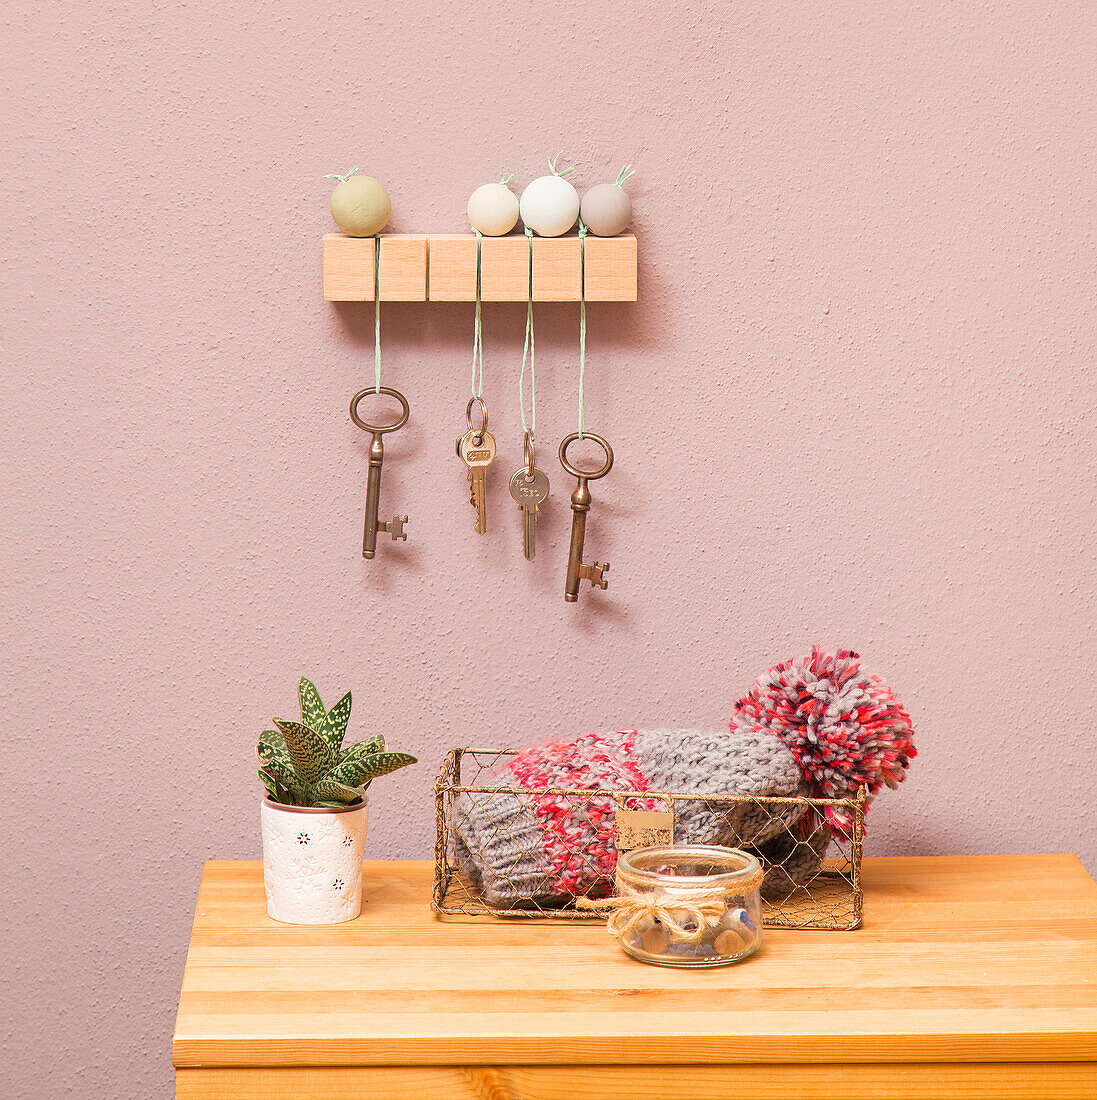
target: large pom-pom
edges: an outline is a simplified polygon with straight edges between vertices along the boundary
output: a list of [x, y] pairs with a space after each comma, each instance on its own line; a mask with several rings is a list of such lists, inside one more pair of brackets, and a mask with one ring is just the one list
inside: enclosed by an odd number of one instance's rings
[[[871, 797], [883, 783], [894, 789], [904, 778], [910, 761], [916, 755], [910, 718], [888, 685], [877, 676], [862, 670], [857, 652], [841, 650], [833, 657], [816, 645], [810, 657], [779, 664], [757, 679], [750, 692], [737, 702], [731, 723], [732, 733], [755, 734], [769, 732], [778, 735], [793, 754], [814, 797], [845, 798], [864, 785]], [[834, 832], [848, 832], [853, 815], [842, 807], [826, 807], [826, 820]]]

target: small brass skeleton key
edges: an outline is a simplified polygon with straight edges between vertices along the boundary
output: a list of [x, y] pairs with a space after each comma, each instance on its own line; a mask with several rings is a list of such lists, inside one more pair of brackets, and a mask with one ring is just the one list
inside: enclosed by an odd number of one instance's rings
[[[383, 435], [400, 429], [407, 423], [410, 413], [408, 402], [402, 394], [392, 388], [366, 388], [356, 394], [351, 402], [350, 411], [351, 418], [355, 425], [371, 434], [372, 440], [370, 445], [363, 541], [363, 557], [370, 560], [375, 556], [378, 531], [388, 532], [393, 540], [406, 541], [407, 537], [404, 526], [408, 521], [407, 515], [394, 515], [391, 520], [379, 521], [379, 497], [382, 467], [384, 458]], [[378, 394], [393, 397], [401, 404], [402, 417], [395, 424], [375, 426], [362, 420], [358, 413], [358, 404], [365, 397]]]
[[561, 464], [567, 473], [577, 478], [577, 486], [571, 495], [571, 506], [573, 513], [571, 536], [565, 588], [565, 601], [577, 602], [580, 585], [583, 580], [588, 580], [593, 587], [607, 589], [607, 581], [605, 575], [609, 568], [609, 563], [583, 564], [582, 559], [584, 546], [586, 515], [590, 508], [591, 498], [587, 482], [602, 478], [611, 470], [613, 463], [613, 453], [609, 444], [602, 437], [586, 432], [582, 438], [593, 440], [602, 447], [606, 455], [606, 462], [596, 471], [582, 471], [570, 464], [566, 454], [568, 446], [580, 438], [579, 433], [573, 433], [564, 439], [560, 446], [559, 455]]

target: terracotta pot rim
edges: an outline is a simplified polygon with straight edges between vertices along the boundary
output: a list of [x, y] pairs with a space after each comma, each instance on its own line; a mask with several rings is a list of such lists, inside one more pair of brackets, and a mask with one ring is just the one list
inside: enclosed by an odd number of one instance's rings
[[364, 796], [358, 801], [339, 808], [293, 806], [277, 802], [268, 795], [262, 799], [262, 803], [276, 810], [294, 813], [313, 814], [340, 814], [352, 812], [368, 808], [368, 797]]

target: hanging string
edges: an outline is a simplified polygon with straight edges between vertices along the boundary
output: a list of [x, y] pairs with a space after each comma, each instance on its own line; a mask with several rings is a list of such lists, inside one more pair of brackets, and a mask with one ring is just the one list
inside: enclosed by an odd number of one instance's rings
[[474, 230], [477, 242], [476, 292], [474, 334], [472, 369], [470, 387], [473, 399], [482, 399], [483, 385], [482, 323], [481, 316], [482, 288], [482, 233], [478, 230]]
[[381, 389], [381, 358], [380, 335], [380, 308], [379, 275], [381, 244], [381, 238], [378, 234], [374, 236], [375, 248], [374, 294], [375, 306], [375, 393], [379, 393]]
[[579, 374], [578, 397], [578, 435], [580, 440], [584, 438], [585, 432], [585, 372], [586, 326], [585, 278], [585, 238], [588, 231], [586, 226], [580, 218], [578, 235], [580, 240], [581, 252], [581, 287], [579, 341]]
[[[519, 397], [522, 427], [524, 432], [534, 433], [536, 426], [536, 394], [533, 304], [533, 232], [528, 227], [524, 230], [528, 240], [529, 252], [527, 313], [525, 338], [521, 370], [519, 378]], [[531, 385], [531, 415], [527, 425], [524, 396], [524, 382], [528, 355]]]

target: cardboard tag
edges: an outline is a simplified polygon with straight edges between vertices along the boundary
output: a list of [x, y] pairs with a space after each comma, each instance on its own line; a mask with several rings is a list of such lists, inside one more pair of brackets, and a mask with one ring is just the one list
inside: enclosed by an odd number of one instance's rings
[[618, 852], [627, 851], [635, 848], [673, 844], [673, 814], [669, 811], [643, 811], [618, 808], [615, 817], [615, 844]]

